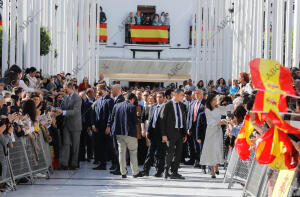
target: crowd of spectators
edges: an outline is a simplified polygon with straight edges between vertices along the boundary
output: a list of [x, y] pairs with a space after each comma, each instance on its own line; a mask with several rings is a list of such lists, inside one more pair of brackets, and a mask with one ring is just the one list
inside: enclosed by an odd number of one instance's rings
[[[80, 162], [92, 162], [96, 165], [94, 170], [107, 170], [107, 162], [111, 161], [110, 173], [127, 178], [126, 163], [130, 162], [126, 157], [127, 149], [129, 151], [133, 177], [149, 176], [151, 166], [155, 166], [158, 172], [153, 176], [175, 179], [185, 179], [178, 173], [179, 163], [190, 165], [200, 169], [205, 173], [209, 170], [213, 179], [219, 174], [219, 165], [224, 163], [228, 149], [232, 147], [242, 125], [246, 113], [250, 113], [250, 118], [253, 122], [254, 113], [251, 111], [256, 93], [248, 73], [240, 73], [240, 79], [226, 82], [223, 78], [218, 79], [216, 85], [212, 79], [206, 84], [201, 79], [195, 86], [191, 79], [186, 81], [176, 89], [174, 83], [165, 88], [134, 88], [124, 89], [118, 84], [111, 86], [104, 81], [102, 75], [98, 82], [91, 85], [87, 77], [78, 85], [77, 79], [70, 74], [62, 72], [53, 76], [47, 76], [33, 67], [23, 70], [16, 65], [12, 65], [0, 83], [0, 112], [2, 118], [0, 122], [0, 142], [4, 149], [13, 148], [15, 137], [27, 136], [34, 141], [38, 138], [37, 131], [43, 131], [49, 145], [53, 147], [52, 164], [53, 169], [70, 170], [77, 170], [80, 166]], [[76, 128], [66, 128], [65, 120], [73, 116], [81, 114], [80, 119], [81, 124]], [[300, 93], [300, 69], [293, 68], [292, 73], [294, 86], [299, 96]], [[255, 131], [251, 137], [256, 140], [271, 126], [266, 123], [262, 126], [255, 125]], [[294, 113], [299, 113], [300, 105], [298, 100], [289, 99], [289, 110]], [[299, 152], [299, 140], [292, 135], [291, 140]], [[297, 116], [284, 117], [292, 122], [297, 120]], [[72, 132], [80, 128], [77, 139]], [[137, 165], [143, 165], [143, 171], [139, 172]], [[74, 109], [70, 109], [63, 106], [70, 106], [73, 101]], [[70, 145], [65, 143], [72, 141], [70, 149], [65, 148]], [[71, 132], [72, 140], [66, 134]], [[79, 104], [74, 104], [78, 101], [77, 96], [80, 100]], [[5, 174], [3, 167], [1, 175]]]

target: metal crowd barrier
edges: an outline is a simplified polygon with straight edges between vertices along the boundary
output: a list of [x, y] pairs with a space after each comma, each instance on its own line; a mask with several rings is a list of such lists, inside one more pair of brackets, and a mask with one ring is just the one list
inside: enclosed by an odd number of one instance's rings
[[233, 185], [235, 183], [239, 183], [243, 185], [245, 184], [248, 176], [249, 170], [251, 168], [251, 164], [253, 160], [254, 156], [252, 153], [249, 160], [242, 161], [244, 160], [239, 159], [238, 155], [235, 150], [232, 150], [231, 155], [228, 164], [223, 183], [227, 182], [229, 183], [228, 188], [230, 189]]
[[252, 163], [251, 168], [249, 172], [247, 180], [243, 191], [243, 196], [247, 196], [248, 195], [258, 197], [265, 196], [267, 192], [268, 178], [267, 174], [268, 170], [268, 166], [259, 164], [256, 160], [253, 160]]
[[50, 175], [50, 169], [52, 161], [51, 156], [50, 148], [49, 144], [45, 142], [43, 136], [43, 134], [40, 130], [39, 137], [32, 139], [26, 136], [22, 137], [16, 138], [16, 140], [13, 144], [13, 148], [9, 150], [7, 156], [0, 153], [0, 160], [2, 167], [6, 170], [2, 170], [2, 175], [4, 171], [5, 177], [0, 177], [0, 183], [6, 183], [12, 190], [16, 190], [16, 181], [25, 178], [29, 180], [31, 184], [33, 184], [35, 175], [39, 173], [45, 173], [48, 179]]

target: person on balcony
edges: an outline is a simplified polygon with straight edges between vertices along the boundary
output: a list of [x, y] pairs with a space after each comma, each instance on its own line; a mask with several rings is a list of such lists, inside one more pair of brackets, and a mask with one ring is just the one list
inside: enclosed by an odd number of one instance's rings
[[162, 12], [160, 18], [159, 17], [159, 22], [160, 24], [164, 24], [165, 18], [165, 12]]
[[143, 25], [147, 26], [151, 26], [152, 24], [150, 16], [147, 16], [144, 21]]
[[126, 20], [126, 24], [135, 25], [136, 23], [133, 12], [130, 12], [130, 13]]
[[143, 17], [141, 11], [137, 11], [135, 18], [136, 24], [137, 25], [141, 25], [143, 21]]
[[159, 20], [159, 16], [160, 15], [156, 14], [154, 15], [154, 19], [152, 23], [153, 26], [159, 26], [160, 24]]
[[165, 26], [170, 26], [170, 22], [169, 15], [167, 12], [164, 17], [164, 22], [161, 24]]
[[105, 12], [103, 12], [103, 10], [101, 6], [100, 7], [100, 24], [104, 24], [107, 20]]

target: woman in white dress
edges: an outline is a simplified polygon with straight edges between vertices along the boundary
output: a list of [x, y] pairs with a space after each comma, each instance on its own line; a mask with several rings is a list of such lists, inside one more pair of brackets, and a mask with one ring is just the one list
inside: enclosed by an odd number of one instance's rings
[[206, 103], [206, 108], [205, 112], [207, 121], [207, 127], [201, 156], [200, 160], [200, 164], [210, 166], [212, 178], [216, 178], [215, 174], [219, 174], [218, 165], [219, 164], [224, 162], [223, 158], [223, 133], [220, 125], [226, 125], [226, 120], [221, 120], [221, 116], [226, 114], [227, 111], [233, 111], [233, 105], [223, 106], [218, 106], [217, 99], [215, 93], [208, 96]]

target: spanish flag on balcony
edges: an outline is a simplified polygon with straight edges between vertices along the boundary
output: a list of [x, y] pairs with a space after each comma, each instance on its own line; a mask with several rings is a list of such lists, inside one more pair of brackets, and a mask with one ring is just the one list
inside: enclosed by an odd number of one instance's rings
[[268, 130], [257, 142], [256, 156], [256, 160], [261, 164], [267, 164], [271, 167], [275, 169], [281, 170], [288, 169], [292, 169], [296, 167], [298, 162], [297, 157], [297, 152], [294, 148], [293, 145], [288, 137], [282, 130], [275, 126], [274, 126]]
[[168, 26], [148, 26], [134, 25], [130, 25], [130, 33], [132, 42], [155, 42], [168, 43], [169, 36], [168, 31]]
[[249, 138], [254, 129], [253, 125], [251, 123], [249, 114], [248, 113], [245, 117], [243, 125], [240, 130], [236, 140], [235, 143], [235, 150], [238, 154], [240, 159], [244, 160], [249, 159], [250, 153], [249, 149], [251, 143]]
[[107, 24], [100, 24], [99, 27], [100, 25], [99, 32], [99, 40], [102, 41], [107, 41]]
[[250, 67], [251, 77], [253, 84], [256, 89], [264, 90], [272, 92], [280, 93], [284, 94], [295, 95], [295, 91], [293, 88], [292, 83], [292, 79], [290, 71], [288, 68], [281, 66], [279, 62], [272, 60], [271, 60], [256, 58], [250, 62]]

